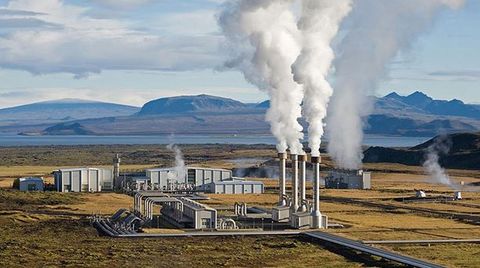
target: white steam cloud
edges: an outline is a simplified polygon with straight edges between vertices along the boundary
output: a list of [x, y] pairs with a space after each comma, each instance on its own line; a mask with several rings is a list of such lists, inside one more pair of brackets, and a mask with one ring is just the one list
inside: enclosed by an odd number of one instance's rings
[[333, 91], [331, 86], [327, 80], [328, 73], [335, 55], [331, 46], [332, 39], [337, 35], [341, 21], [351, 11], [351, 0], [302, 0], [302, 14], [297, 26], [301, 32], [302, 49], [300, 54], [292, 66], [292, 71], [295, 81], [304, 86], [304, 97], [303, 106], [305, 119], [309, 123], [308, 130], [309, 146], [311, 150], [312, 156], [319, 156], [320, 150], [321, 139], [324, 133], [324, 123], [323, 121], [327, 114], [327, 106]]
[[175, 154], [175, 165], [174, 169], [178, 178], [184, 178], [186, 175], [185, 171], [186, 171], [185, 163], [184, 159], [183, 154], [178, 146], [172, 143], [168, 145], [167, 144], [167, 149], [171, 151]]
[[458, 189], [458, 185], [456, 183], [452, 182], [445, 170], [440, 164], [440, 155], [448, 154], [450, 150], [451, 145], [451, 141], [445, 136], [440, 136], [433, 141], [433, 142], [427, 149], [425, 155], [425, 160], [423, 164], [424, 169], [429, 175], [429, 181], [433, 183], [438, 183], [446, 185], [454, 189]]
[[218, 21], [227, 40], [227, 45], [233, 59], [226, 63], [226, 67], [240, 69], [248, 81], [267, 93], [270, 98], [270, 107], [265, 118], [271, 124], [271, 130], [278, 143], [277, 148], [279, 152], [284, 152], [289, 148], [292, 154], [298, 154], [303, 152], [301, 141], [303, 138], [302, 127], [297, 120], [301, 117], [301, 104], [303, 97], [303, 88], [294, 82], [291, 72], [291, 65], [300, 53], [300, 47], [298, 43], [299, 33], [296, 23], [295, 17], [291, 11], [293, 0], [240, 0], [227, 3], [219, 16]]
[[401, 51], [407, 49], [415, 38], [428, 29], [436, 15], [445, 8], [458, 8], [463, 4], [464, 0], [390, 0], [386, 1], [372, 0], [356, 0], [354, 4], [350, 24], [350, 28], [340, 43], [339, 55], [335, 63], [336, 74], [335, 79], [335, 90], [329, 108], [329, 114], [327, 122], [330, 141], [328, 151], [340, 168], [355, 169], [361, 167], [364, 118], [370, 113], [372, 106], [367, 97], [371, 91], [375, 89], [379, 79], [385, 74], [386, 65]]

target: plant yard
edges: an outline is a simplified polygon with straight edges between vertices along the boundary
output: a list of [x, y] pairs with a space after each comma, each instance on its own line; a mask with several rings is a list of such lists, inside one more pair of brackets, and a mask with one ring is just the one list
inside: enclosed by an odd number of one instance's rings
[[[54, 166], [31, 165], [26, 166], [0, 166], [0, 267], [51, 266], [88, 266], [92, 267], [119, 266], [137, 267], [141, 266], [171, 267], [171, 260], [175, 259], [175, 267], [214, 267], [223, 266], [246, 267], [314, 267], [320, 265], [327, 267], [360, 267], [365, 263], [375, 266], [390, 266], [377, 258], [370, 258], [324, 244], [311, 243], [308, 239], [300, 236], [250, 237], [244, 236], [136, 239], [114, 238], [99, 235], [88, 220], [93, 214], [112, 215], [117, 209], [133, 207], [133, 197], [124, 194], [107, 192], [94, 193], [22, 192], [10, 188], [14, 177], [36, 174], [48, 177]], [[325, 231], [356, 240], [412, 240], [465, 239], [480, 238], [480, 192], [463, 191], [463, 200], [451, 200], [454, 191], [440, 185], [428, 183], [420, 168], [412, 167], [402, 172], [402, 167], [389, 164], [382, 167], [382, 172], [373, 173], [372, 190], [321, 189], [321, 211], [329, 217], [330, 222], [341, 224], [345, 228], [333, 228]], [[480, 267], [480, 244], [451, 243], [447, 244], [432, 244], [380, 245], [376, 246], [450, 267]], [[230, 194], [209, 194], [210, 199], [202, 202], [218, 209], [219, 213], [232, 209], [235, 202], [244, 202], [251, 206], [270, 208], [278, 202], [275, 179], [255, 178], [265, 182], [267, 189], [265, 194], [234, 195]], [[450, 170], [454, 180], [472, 183], [480, 181], [480, 172], [472, 171]], [[415, 193], [414, 189], [424, 189], [432, 199], [427, 202], [407, 202]], [[189, 160], [191, 164], [217, 162], [219, 167], [231, 165], [231, 161], [222, 161], [213, 155], [214, 160], [205, 159]], [[156, 166], [152, 163], [142, 162], [123, 166], [128, 169]], [[243, 157], [255, 156], [255, 150], [242, 148]], [[172, 229], [152, 229], [147, 232], [160, 233], [173, 233]], [[307, 184], [307, 198], [311, 198], [311, 185]], [[93, 159], [91, 163], [84, 159], [86, 164], [96, 164]], [[186, 153], [187, 160], [193, 158]], [[109, 163], [99, 162], [105, 166]]]

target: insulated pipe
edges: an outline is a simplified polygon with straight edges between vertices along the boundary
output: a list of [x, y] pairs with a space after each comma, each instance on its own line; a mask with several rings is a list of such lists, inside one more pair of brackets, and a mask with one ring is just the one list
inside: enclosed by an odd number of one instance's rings
[[320, 202], [320, 187], [319, 189], [320, 181], [320, 165], [321, 159], [320, 157], [312, 156], [311, 158], [311, 162], [313, 166], [313, 177], [314, 175], [313, 181], [314, 185], [313, 186], [313, 210], [311, 216], [312, 214], [312, 228], [317, 229], [321, 228], [321, 223]]
[[137, 209], [137, 196], [135, 193], [134, 197], [133, 208], [133, 212], [136, 213]]
[[152, 200], [149, 200], [149, 219], [152, 219], [153, 217], [153, 204]]
[[148, 218], [151, 219], [152, 217], [152, 200], [149, 199], [148, 204]]
[[299, 186], [300, 190], [299, 194], [300, 198], [299, 201], [300, 205], [298, 211], [301, 212], [305, 212], [307, 211], [307, 207], [304, 201], [306, 200], [306, 167], [307, 155], [303, 154], [305, 155], [299, 155]]
[[278, 205], [281, 206], [285, 206], [287, 205], [285, 200], [284, 197], [286, 194], [286, 186], [285, 188], [286, 180], [286, 164], [287, 154], [285, 153], [278, 153], [279, 163], [279, 200]]
[[150, 201], [149, 198], [146, 198], [145, 201], [145, 216], [148, 220], [150, 217], [150, 203], [149, 205]]
[[291, 213], [296, 213], [299, 207], [298, 196], [298, 155], [294, 154], [291, 154], [292, 174], [292, 203], [290, 207]]
[[135, 203], [136, 212], [139, 214], [141, 214], [141, 195], [138, 193], [135, 194], [135, 198], [136, 204]]

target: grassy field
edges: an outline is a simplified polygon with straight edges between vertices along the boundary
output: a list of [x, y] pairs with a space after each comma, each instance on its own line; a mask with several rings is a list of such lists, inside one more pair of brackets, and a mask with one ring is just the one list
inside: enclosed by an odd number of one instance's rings
[[0, 263], [0, 267], [38, 267], [43, 266], [56, 267], [60, 266], [77, 267], [173, 267], [214, 267], [223, 266], [246, 267], [301, 267], [314, 266], [320, 261], [326, 263], [326, 267], [361, 267], [358, 263], [350, 261], [344, 257], [297, 237], [250, 237], [212, 238], [126, 239], [115, 239], [98, 235], [95, 229], [91, 227], [86, 217], [93, 212], [111, 214], [115, 209], [131, 205], [131, 198], [124, 195], [110, 194], [23, 193], [10, 190], [0, 190]]
[[[172, 161], [172, 155], [162, 147], [138, 146], [124, 146], [118, 149], [112, 146], [98, 147], [79, 146], [75, 147], [62, 147], [58, 154], [42, 154], [54, 148], [31, 148], [35, 153], [21, 160], [22, 149], [3, 148], [3, 153], [13, 153], [12, 160], [0, 167], [0, 252], [0, 267], [51, 266], [85, 266], [172, 267], [172, 259], [177, 267], [214, 267], [223, 266], [246, 267], [360, 267], [359, 263], [350, 260], [360, 258], [354, 254], [310, 243], [305, 239], [297, 237], [261, 237], [156, 239], [123, 240], [99, 236], [88, 222], [88, 216], [95, 214], [111, 214], [119, 208], [128, 208], [132, 206], [132, 198], [126, 195], [110, 193], [23, 193], [9, 189], [14, 178], [25, 176], [42, 176], [51, 180], [51, 171], [60, 167], [83, 165], [110, 165], [112, 153], [125, 149], [124, 169], [137, 170], [149, 167], [166, 165]], [[339, 235], [358, 240], [425, 239], [480, 238], [480, 226], [457, 218], [464, 215], [480, 216], [480, 192], [463, 192], [464, 200], [444, 203], [409, 203], [397, 201], [414, 195], [414, 189], [425, 189], [429, 195], [452, 196], [453, 190], [443, 186], [429, 183], [421, 168], [389, 164], [368, 164], [368, 168], [375, 171], [372, 180], [373, 190], [322, 190], [321, 211], [329, 216], [331, 222], [343, 224], [345, 228], [327, 230]], [[445, 244], [427, 246], [417, 245], [383, 246], [388, 249], [427, 260], [450, 267], [480, 267], [480, 244]], [[203, 147], [195, 146], [182, 148], [190, 164], [231, 168], [236, 166], [232, 159], [265, 157], [275, 154], [272, 148], [232, 147], [223, 148], [216, 145]], [[277, 193], [270, 192], [262, 195], [212, 195], [206, 203], [217, 208], [233, 207], [234, 202], [245, 202], [250, 206], [271, 207], [277, 203]], [[467, 182], [480, 182], [480, 171], [448, 170], [455, 180]], [[270, 179], [256, 178], [265, 182], [266, 186], [274, 189], [277, 181]], [[366, 266], [390, 266], [374, 261]], [[61, 158], [76, 151], [81, 152], [74, 157]], [[130, 157], [139, 156], [140, 161], [135, 164]], [[328, 166], [332, 163], [325, 157], [324, 165]], [[74, 159], [83, 159], [77, 164]], [[166, 230], [151, 230], [158, 233]], [[53, 165], [58, 159], [58, 166]]]

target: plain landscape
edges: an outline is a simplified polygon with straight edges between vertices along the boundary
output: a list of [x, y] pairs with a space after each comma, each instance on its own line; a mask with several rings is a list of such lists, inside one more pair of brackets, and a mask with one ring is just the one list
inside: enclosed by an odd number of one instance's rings
[[[263, 237], [134, 239], [117, 239], [100, 236], [89, 223], [88, 217], [93, 214], [110, 215], [118, 209], [131, 207], [133, 203], [130, 196], [114, 193], [63, 193], [51, 192], [23, 193], [11, 189], [14, 178], [25, 176], [43, 176], [51, 182], [51, 171], [56, 168], [80, 165], [109, 166], [114, 153], [123, 152], [122, 170], [139, 170], [147, 167], [170, 166], [174, 156], [162, 145], [131, 146], [120, 146], [0, 147], [2, 157], [0, 171], [0, 220], [2, 224], [0, 250], [0, 265], [7, 267], [44, 266], [80, 266], [101, 267], [113, 265], [169, 267], [170, 258], [177, 258], [179, 268], [193, 265], [205, 267], [231, 266], [254, 267], [274, 266], [281, 267], [302, 267], [313, 266], [320, 261], [327, 267], [364, 267], [358, 260], [373, 266], [393, 266], [378, 259], [335, 248], [328, 244], [322, 245], [312, 244], [304, 238], [294, 237]], [[480, 208], [480, 194], [473, 188], [463, 191], [464, 199], [460, 201], [425, 203], [410, 203], [400, 201], [415, 195], [414, 189], [424, 189], [430, 196], [453, 196], [453, 190], [445, 186], [429, 183], [422, 167], [380, 163], [365, 164], [365, 169], [373, 171], [373, 190], [345, 190], [321, 189], [321, 209], [329, 216], [331, 221], [344, 225], [344, 229], [328, 229], [328, 232], [359, 240], [418, 239], [465, 239], [479, 236]], [[244, 167], [245, 163], [257, 163], [268, 162], [275, 153], [274, 146], [204, 145], [182, 146], [187, 164], [228, 168]], [[480, 265], [478, 244], [434, 244], [430, 245], [386, 245], [380, 246], [391, 250], [451, 267], [475, 267]], [[277, 180], [269, 178], [254, 178], [264, 181], [267, 188], [266, 194], [228, 195], [209, 195], [211, 199], [206, 202], [220, 211], [238, 202], [269, 208], [277, 202]], [[447, 170], [455, 181], [463, 181], [468, 185], [480, 182], [480, 171]], [[329, 158], [325, 156], [322, 170], [334, 167]], [[18, 251], [27, 250], [18, 260]], [[310, 183], [307, 196], [311, 196]]]

